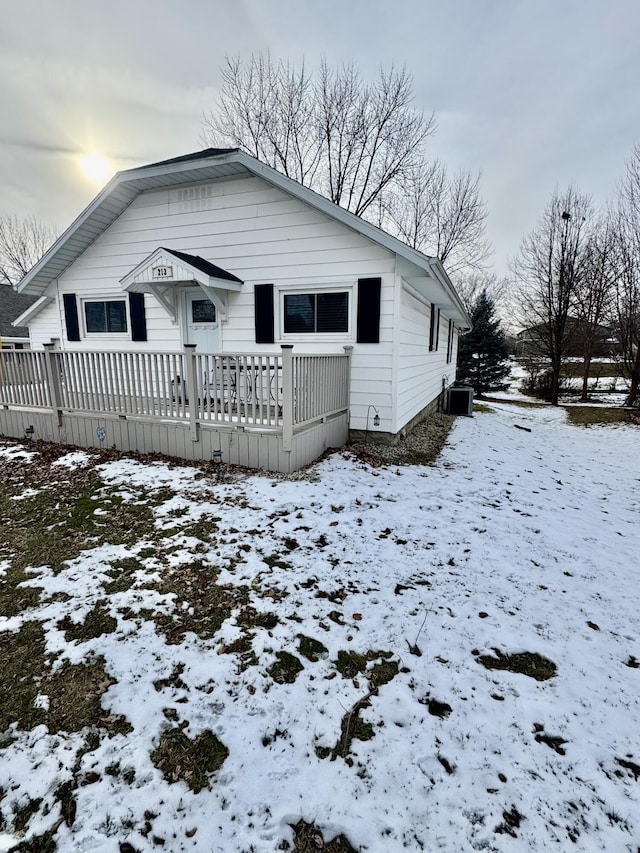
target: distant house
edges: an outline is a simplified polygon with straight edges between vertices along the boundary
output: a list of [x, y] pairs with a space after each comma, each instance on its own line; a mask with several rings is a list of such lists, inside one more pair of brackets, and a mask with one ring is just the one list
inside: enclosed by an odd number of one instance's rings
[[[583, 357], [585, 350], [586, 342], [590, 339], [594, 340], [592, 356], [597, 357], [607, 357], [612, 356], [616, 353], [618, 346], [614, 330], [606, 326], [588, 323], [578, 318], [568, 317], [566, 331], [566, 357]], [[545, 343], [548, 328], [546, 324], [539, 324], [524, 329], [515, 336], [513, 351], [516, 356], [545, 357], [548, 351]]]
[[0, 349], [29, 349], [29, 330], [27, 326], [14, 326], [13, 322], [32, 306], [37, 299], [37, 297], [15, 291], [10, 285], [0, 284]]
[[[471, 326], [468, 314], [441, 264], [238, 149], [211, 149], [118, 173], [19, 284], [20, 293], [36, 300], [19, 320], [29, 328], [32, 349], [37, 352], [53, 340], [62, 366], [74, 364], [72, 377], [60, 385], [65, 394], [79, 375], [94, 397], [79, 391], [72, 405], [96, 413], [105, 404], [96, 389], [107, 372], [110, 379], [135, 360], [137, 374], [127, 382], [139, 402], [152, 385], [161, 398], [169, 381], [173, 401], [186, 401], [195, 381], [199, 404], [206, 398], [208, 423], [222, 416], [215, 407], [231, 407], [238, 418], [254, 406], [251, 423], [242, 423], [243, 441], [274, 399], [278, 416], [291, 417], [294, 431], [324, 427], [336, 417], [342, 417], [347, 431], [373, 428], [393, 438], [432, 411], [446, 388], [454, 381], [459, 334]], [[195, 353], [195, 373], [165, 361], [150, 368], [148, 355]], [[294, 383], [288, 403], [281, 377], [283, 372]], [[108, 406], [125, 405], [110, 385]], [[107, 365], [105, 353], [127, 353]], [[205, 420], [192, 411], [191, 422]]]

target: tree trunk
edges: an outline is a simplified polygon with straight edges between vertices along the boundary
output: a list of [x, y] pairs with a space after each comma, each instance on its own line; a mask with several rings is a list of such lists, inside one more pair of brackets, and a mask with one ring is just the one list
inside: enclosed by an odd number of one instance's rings
[[592, 354], [589, 350], [584, 356], [583, 364], [582, 387], [581, 402], [588, 402], [589, 397], [588, 390], [588, 383], [590, 375], [590, 367], [592, 358]]
[[560, 382], [561, 363], [557, 365], [552, 365], [551, 389], [550, 398], [551, 405], [558, 406]]
[[630, 387], [628, 396], [625, 402], [625, 406], [633, 406], [636, 402], [640, 385], [640, 346], [636, 349], [636, 353], [630, 372]]

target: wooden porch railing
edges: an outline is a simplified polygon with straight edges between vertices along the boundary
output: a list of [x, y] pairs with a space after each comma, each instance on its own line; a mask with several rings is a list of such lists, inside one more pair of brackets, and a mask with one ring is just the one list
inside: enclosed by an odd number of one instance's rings
[[143, 418], [188, 421], [195, 441], [199, 424], [218, 423], [245, 425], [282, 432], [284, 449], [288, 449], [294, 430], [349, 409], [350, 346], [342, 355], [293, 355], [291, 346], [283, 346], [280, 354], [209, 354], [196, 352], [195, 347], [189, 346], [182, 352], [152, 352], [58, 351], [49, 343], [43, 351], [0, 351], [0, 405], [54, 410], [58, 413], [74, 412]]

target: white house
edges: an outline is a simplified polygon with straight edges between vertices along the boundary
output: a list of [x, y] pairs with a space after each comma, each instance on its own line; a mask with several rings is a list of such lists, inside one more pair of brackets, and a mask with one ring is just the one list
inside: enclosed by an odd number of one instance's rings
[[350, 354], [347, 422], [352, 430], [370, 429], [375, 411], [378, 431], [394, 437], [432, 410], [443, 390], [454, 381], [458, 335], [471, 324], [462, 304], [440, 262], [417, 251], [238, 149], [211, 149], [118, 173], [19, 284], [19, 290], [38, 299], [17, 321], [29, 327], [31, 346], [36, 352], [52, 341], [62, 353], [95, 351], [178, 352], [191, 343], [199, 352], [257, 356], [278, 353], [292, 345], [294, 355]]

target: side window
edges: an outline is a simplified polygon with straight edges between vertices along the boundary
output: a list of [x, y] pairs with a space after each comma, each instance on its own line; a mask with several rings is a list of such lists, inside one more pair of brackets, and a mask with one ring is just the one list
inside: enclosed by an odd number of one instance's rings
[[453, 348], [454, 334], [454, 324], [452, 320], [448, 320], [448, 331], [447, 354], [447, 363], [450, 363], [452, 359]]

